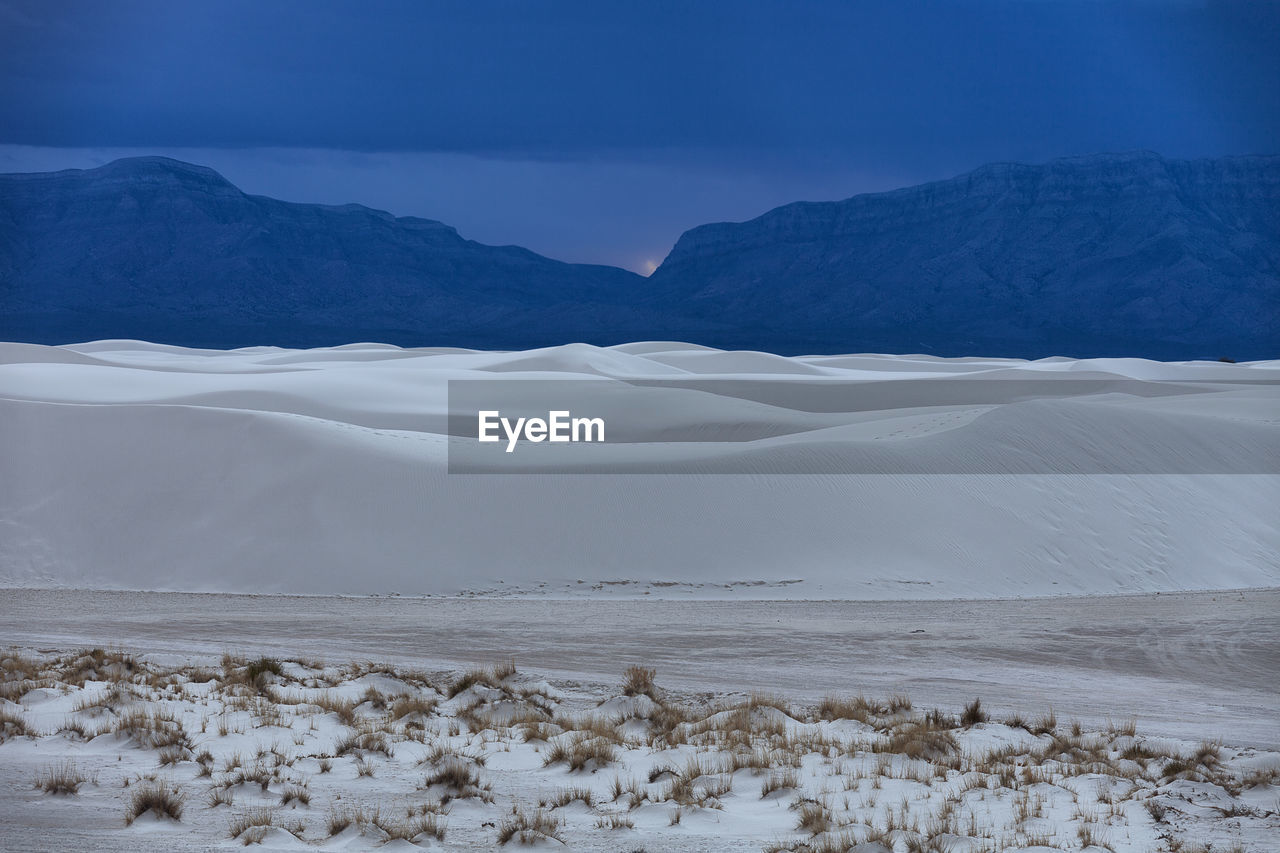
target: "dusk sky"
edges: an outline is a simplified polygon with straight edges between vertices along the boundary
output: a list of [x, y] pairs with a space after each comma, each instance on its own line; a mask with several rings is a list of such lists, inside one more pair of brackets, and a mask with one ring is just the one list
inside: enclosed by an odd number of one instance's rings
[[63, 2], [0, 0], [0, 172], [86, 167], [131, 154], [158, 153], [213, 166], [246, 191], [297, 201], [350, 202], [446, 221], [474, 240], [522, 245], [563, 260], [619, 264], [645, 273], [661, 260], [682, 230], [704, 222], [747, 219], [788, 201], [834, 199], [946, 177], [994, 160], [1043, 161], [1057, 156], [1147, 148], [1173, 158], [1280, 152], [1280, 3], [1091, 0], [921, 3], [423, 2]]

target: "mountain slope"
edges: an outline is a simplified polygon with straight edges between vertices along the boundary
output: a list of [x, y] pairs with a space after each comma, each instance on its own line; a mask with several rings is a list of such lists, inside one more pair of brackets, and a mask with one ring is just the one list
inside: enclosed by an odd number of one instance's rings
[[[1243, 157], [1191, 162], [1167, 161], [1149, 152], [1064, 159], [1039, 166], [996, 164], [947, 181], [835, 202], [789, 204], [748, 222], [705, 225], [686, 232], [650, 280], [654, 300], [720, 323], [731, 338], [765, 337], [783, 351], [836, 344], [844, 350], [1020, 355], [1140, 355], [1159, 358], [1216, 357], [1259, 358], [1276, 354], [1280, 316], [1280, 157]], [[710, 340], [721, 346], [737, 340]]]
[[645, 280], [619, 268], [559, 263], [518, 247], [492, 247], [466, 240], [441, 222], [399, 217], [357, 205], [331, 206], [288, 203], [242, 193], [213, 170], [162, 158], [133, 158], [90, 170], [0, 177], [0, 338], [40, 341], [126, 336], [218, 347], [265, 343], [303, 345], [374, 339], [402, 343], [437, 341], [476, 346], [550, 343], [599, 324], [607, 335], [611, 324], [633, 322], [637, 312], [627, 306]]
[[682, 339], [725, 348], [751, 348], [784, 353], [871, 351], [1035, 357], [1049, 355], [1259, 359], [1277, 355], [1280, 323], [1280, 156], [1184, 162], [1138, 153], [1074, 158], [1036, 166], [999, 164], [947, 181], [835, 202], [789, 204], [748, 222], [707, 225], [687, 231], [650, 280], [613, 267], [564, 264], [516, 247], [492, 247], [466, 240], [445, 224], [360, 207], [295, 204], [244, 194], [212, 170], [162, 158], [134, 158], [91, 170], [0, 176], [0, 339], [52, 343], [99, 338], [141, 338], [191, 346], [324, 345], [358, 340], [511, 349], [579, 341], [601, 344], [647, 339]]

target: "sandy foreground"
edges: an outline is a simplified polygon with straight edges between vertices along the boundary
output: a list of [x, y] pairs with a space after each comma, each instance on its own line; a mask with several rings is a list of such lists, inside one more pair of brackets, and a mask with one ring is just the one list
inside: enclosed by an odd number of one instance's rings
[[[260, 839], [266, 849], [371, 849], [409, 831], [419, 847], [493, 850], [507, 822], [539, 815], [570, 850], [796, 850], [841, 839], [867, 850], [1095, 849], [1271, 851], [1280, 832], [1275, 773], [1279, 773], [1280, 590], [1024, 600], [899, 602], [625, 601], [246, 596], [10, 589], [0, 606], [7, 671], [25, 657], [47, 661], [53, 681], [6, 702], [35, 736], [10, 735], [0, 747], [0, 835], [5, 849], [206, 849]], [[181, 821], [146, 814], [125, 827], [134, 794], [154, 784], [183, 797]], [[86, 779], [75, 795], [46, 794], [34, 786], [40, 775], [68, 759]], [[624, 695], [623, 671], [635, 665], [656, 669], [657, 695]], [[933, 707], [941, 710], [942, 741], [913, 745]], [[989, 719], [960, 726], [964, 706], [979, 695]], [[603, 742], [613, 746], [571, 770], [575, 744], [588, 751]], [[429, 780], [463, 765], [461, 789]], [[281, 662], [280, 672], [247, 678], [261, 659]], [[129, 716], [141, 708], [162, 721], [157, 731]], [[515, 674], [490, 669], [515, 658]]]

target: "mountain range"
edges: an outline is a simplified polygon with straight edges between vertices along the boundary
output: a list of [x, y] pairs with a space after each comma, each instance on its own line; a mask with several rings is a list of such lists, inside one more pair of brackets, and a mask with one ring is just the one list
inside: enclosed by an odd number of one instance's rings
[[608, 266], [565, 264], [518, 247], [482, 245], [437, 221], [389, 214], [358, 205], [296, 204], [243, 193], [212, 169], [158, 157], [130, 158], [87, 170], [0, 175], [0, 339], [52, 344], [99, 338], [134, 338], [202, 347], [329, 345], [357, 341], [511, 349], [581, 341], [600, 345], [656, 338], [783, 353], [868, 351], [1035, 357], [1052, 355], [1259, 359], [1280, 355], [1280, 156], [1181, 161], [1138, 152], [1062, 159], [1041, 165], [993, 164], [953, 179], [838, 201], [788, 204], [747, 222], [704, 225], [685, 232], [650, 278]]

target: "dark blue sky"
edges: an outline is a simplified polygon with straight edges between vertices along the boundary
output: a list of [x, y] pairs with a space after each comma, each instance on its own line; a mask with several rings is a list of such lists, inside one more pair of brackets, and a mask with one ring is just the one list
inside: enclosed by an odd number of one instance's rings
[[1145, 148], [1175, 157], [1280, 152], [1280, 3], [1126, 0], [840, 3], [770, 2], [501, 3], [471, 2], [59, 2], [0, 0], [0, 171], [85, 166], [128, 153], [164, 153], [214, 165], [247, 190], [297, 200], [356, 202], [444, 220], [484, 242], [515, 242], [564, 259], [612, 262], [640, 269], [661, 258], [682, 229], [708, 220], [748, 218], [785, 201], [841, 197], [951, 175], [993, 160], [1039, 161], [1062, 155]]

